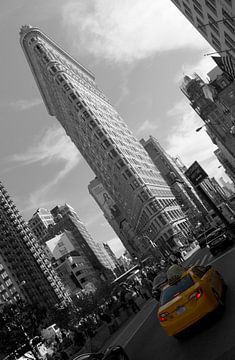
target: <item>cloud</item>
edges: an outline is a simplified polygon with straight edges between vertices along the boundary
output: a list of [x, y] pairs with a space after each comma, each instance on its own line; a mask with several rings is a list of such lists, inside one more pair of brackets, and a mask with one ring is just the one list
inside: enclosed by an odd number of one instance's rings
[[[184, 75], [192, 75], [193, 73], [197, 73], [205, 82], [207, 79], [207, 73], [213, 69], [216, 65], [214, 61], [209, 56], [207, 57], [203, 57], [198, 61], [190, 64], [184, 63], [183, 63], [180, 71], [176, 74], [175, 81], [178, 83], [182, 81]], [[209, 47], [208, 50], [209, 52]]]
[[148, 119], [146, 119], [137, 130], [136, 132], [136, 136], [150, 135], [148, 134], [151, 133], [154, 129], [155, 131], [158, 126], [156, 123], [153, 123]]
[[21, 154], [16, 154], [8, 159], [19, 166], [27, 166], [35, 163], [39, 163], [43, 166], [48, 165], [51, 163], [59, 162], [63, 162], [64, 164], [63, 168], [56, 174], [50, 182], [38, 189], [30, 195], [28, 209], [38, 207], [45, 203], [48, 198], [48, 193], [53, 186], [54, 186], [72, 170], [77, 165], [81, 158], [79, 153], [75, 146], [67, 136], [62, 128], [48, 128], [45, 132], [38, 137], [35, 145], [31, 146], [27, 151]]
[[223, 168], [217, 168], [220, 164], [214, 154], [217, 147], [213, 144], [209, 136], [203, 128], [200, 132], [195, 132], [196, 128], [202, 126], [203, 122], [193, 109], [191, 109], [187, 100], [183, 100], [176, 104], [172, 109], [168, 111], [168, 116], [173, 117], [176, 125], [171, 131], [168, 138], [168, 145], [166, 149], [169, 154], [173, 156], [179, 155], [181, 159], [186, 166], [189, 166], [196, 160], [203, 166], [210, 176], [220, 177], [225, 175]]
[[206, 46], [206, 42], [198, 32], [171, 2], [170, 0], [159, 1], [153, 0], [111, 0], [92, 0], [88, 1], [78, 0], [71, 0], [66, 2], [61, 8], [61, 12], [63, 24], [70, 42], [73, 41], [72, 45], [76, 51], [89, 53], [104, 59], [119, 62], [130, 62], [148, 57], [158, 52], [173, 50], [181, 48], [195, 48], [199, 49]]
[[15, 110], [19, 110], [22, 111], [30, 109], [34, 107], [42, 104], [43, 103], [42, 99], [38, 98], [35, 98], [30, 100], [24, 99], [18, 100], [9, 104], [9, 106]]

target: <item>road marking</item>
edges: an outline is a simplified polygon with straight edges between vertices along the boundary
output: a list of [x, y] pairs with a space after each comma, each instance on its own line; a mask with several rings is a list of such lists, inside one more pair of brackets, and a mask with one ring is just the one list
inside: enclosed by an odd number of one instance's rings
[[208, 254], [206, 254], [203, 258], [200, 264], [201, 265], [203, 265], [205, 261], [206, 257], [207, 259]]
[[197, 260], [194, 264], [195, 266], [198, 265], [201, 259], [197, 259]]

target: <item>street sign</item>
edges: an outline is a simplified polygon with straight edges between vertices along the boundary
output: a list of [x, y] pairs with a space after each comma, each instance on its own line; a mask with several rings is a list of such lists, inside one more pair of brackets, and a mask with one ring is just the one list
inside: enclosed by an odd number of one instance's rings
[[186, 177], [190, 180], [193, 185], [196, 186], [200, 184], [204, 179], [208, 177], [207, 173], [204, 170], [196, 160], [186, 171], [185, 173]]

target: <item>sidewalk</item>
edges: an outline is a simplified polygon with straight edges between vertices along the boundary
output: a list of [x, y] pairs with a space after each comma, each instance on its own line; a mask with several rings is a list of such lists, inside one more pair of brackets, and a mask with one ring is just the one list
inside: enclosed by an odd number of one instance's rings
[[85, 353], [102, 351], [115, 342], [118, 337], [122, 335], [122, 334], [132, 321], [138, 317], [146, 307], [148, 307], [149, 302], [153, 301], [153, 299], [145, 300], [139, 297], [137, 299], [137, 303], [141, 309], [138, 313], [128, 312], [121, 311], [121, 315], [119, 319], [120, 323], [119, 329], [111, 334], [108, 327], [105, 323], [99, 328], [97, 333], [94, 338], [88, 340], [85, 346], [77, 352], [70, 357], [74, 358], [79, 355]]
[[184, 261], [185, 261], [191, 257], [194, 253], [200, 249], [200, 246], [199, 245], [195, 245], [195, 247], [193, 249], [188, 252], [187, 253], [184, 257], [183, 255]]

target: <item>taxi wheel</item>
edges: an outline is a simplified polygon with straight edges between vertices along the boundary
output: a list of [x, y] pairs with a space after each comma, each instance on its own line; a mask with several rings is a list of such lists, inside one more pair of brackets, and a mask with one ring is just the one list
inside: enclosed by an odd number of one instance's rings
[[221, 308], [225, 306], [224, 302], [219, 295], [215, 289], [212, 289], [212, 291], [218, 303], [219, 307], [221, 307]]

